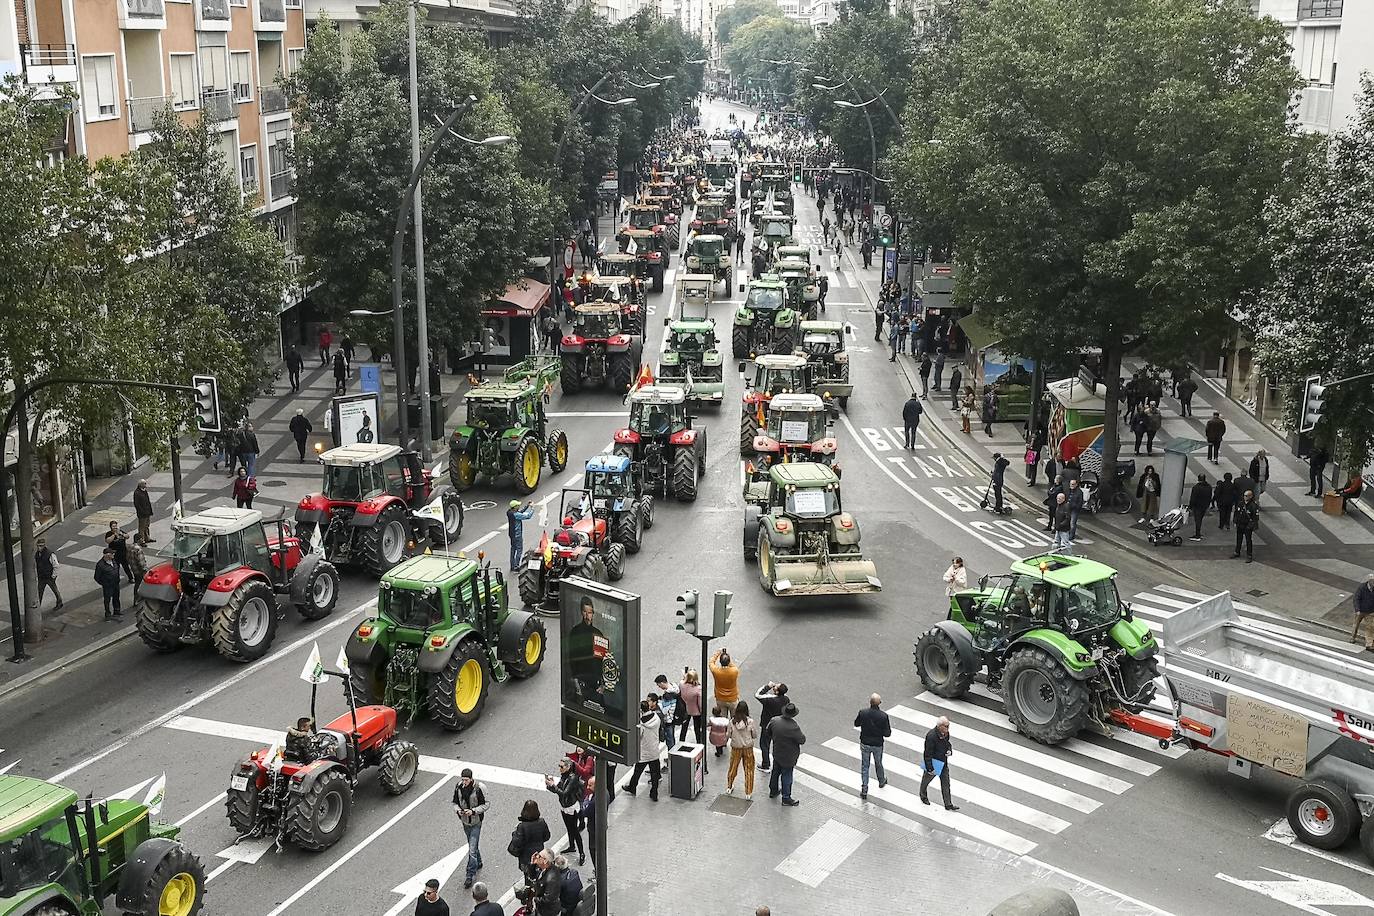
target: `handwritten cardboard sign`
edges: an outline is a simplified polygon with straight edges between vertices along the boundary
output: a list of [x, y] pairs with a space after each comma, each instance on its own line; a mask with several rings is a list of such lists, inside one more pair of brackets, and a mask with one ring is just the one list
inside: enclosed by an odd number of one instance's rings
[[1303, 718], [1260, 701], [1233, 693], [1228, 699], [1227, 710], [1228, 743], [1231, 751], [1241, 757], [1299, 778], [1305, 775], [1308, 740], [1308, 722]]

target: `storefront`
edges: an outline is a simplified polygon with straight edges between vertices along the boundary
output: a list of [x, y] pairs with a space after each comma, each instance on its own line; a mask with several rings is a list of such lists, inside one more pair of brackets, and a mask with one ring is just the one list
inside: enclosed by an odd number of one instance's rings
[[539, 322], [550, 299], [550, 285], [531, 279], [525, 279], [509, 285], [503, 293], [489, 302], [481, 312], [484, 349], [486, 362], [499, 365], [509, 365], [526, 358], [539, 349]]
[[32, 463], [32, 472], [28, 481], [18, 479], [18, 437], [14, 431], [6, 437], [5, 460], [12, 487], [8, 492], [9, 510], [16, 537], [18, 533], [18, 488], [28, 489], [32, 501], [35, 531], [39, 531], [85, 505], [85, 486], [86, 476], [82, 453], [71, 445], [72, 436], [66, 423], [58, 419], [45, 417]]

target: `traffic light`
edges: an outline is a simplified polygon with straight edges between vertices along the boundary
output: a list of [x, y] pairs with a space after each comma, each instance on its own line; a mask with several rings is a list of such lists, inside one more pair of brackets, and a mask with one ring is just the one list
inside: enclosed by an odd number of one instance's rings
[[694, 590], [689, 590], [679, 595], [676, 600], [682, 604], [676, 612], [676, 616], [680, 619], [675, 628], [694, 636], [698, 635], [698, 592]]
[[713, 637], [718, 638], [727, 635], [730, 627], [730, 618], [732, 611], [731, 601], [733, 592], [718, 589], [714, 594], [714, 620]]
[[221, 432], [221, 419], [216, 376], [198, 375], [193, 377], [194, 394], [198, 428], [202, 432]]
[[803, 180], [803, 166], [800, 162], [793, 165], [793, 183], [801, 183]]
[[1311, 431], [1321, 420], [1324, 406], [1324, 393], [1327, 386], [1320, 384], [1320, 376], [1313, 375], [1306, 378], [1304, 386], [1301, 408], [1301, 417], [1298, 431], [1304, 433]]

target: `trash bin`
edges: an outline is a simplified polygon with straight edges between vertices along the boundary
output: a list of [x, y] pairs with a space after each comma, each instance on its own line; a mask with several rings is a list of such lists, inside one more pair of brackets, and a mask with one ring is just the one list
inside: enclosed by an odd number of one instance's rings
[[[446, 438], [445, 424], [446, 418], [446, 402], [442, 396], [431, 394], [430, 399], [430, 440], [437, 440]], [[408, 426], [416, 435], [420, 431], [421, 421], [420, 399], [418, 395], [412, 395], [407, 402], [407, 414]]]
[[697, 744], [678, 744], [669, 754], [669, 790], [672, 797], [692, 801], [702, 790], [704, 783], [704, 768], [705, 746]]

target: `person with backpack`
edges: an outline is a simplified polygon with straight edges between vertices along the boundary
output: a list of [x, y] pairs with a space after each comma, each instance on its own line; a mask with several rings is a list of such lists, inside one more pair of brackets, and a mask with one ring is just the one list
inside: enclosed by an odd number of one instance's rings
[[560, 894], [561, 911], [559, 916], [573, 916], [582, 898], [584, 885], [579, 873], [563, 855], [557, 855], [554, 860], [554, 866], [561, 871]]
[[563, 757], [558, 764], [559, 773], [556, 782], [554, 776], [545, 776], [546, 790], [556, 794], [563, 821], [568, 837], [568, 850], [576, 849], [578, 853], [578, 864], [585, 864], [585, 846], [579, 822], [580, 808], [584, 785], [571, 758]]
[[479, 844], [482, 823], [488, 807], [485, 786], [475, 780], [471, 768], [464, 768], [454, 790], [452, 804], [463, 828], [468, 848], [464, 889], [473, 887], [476, 873], [483, 865]]

